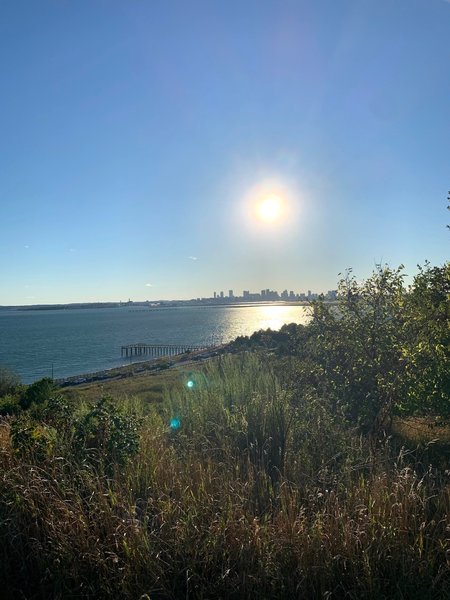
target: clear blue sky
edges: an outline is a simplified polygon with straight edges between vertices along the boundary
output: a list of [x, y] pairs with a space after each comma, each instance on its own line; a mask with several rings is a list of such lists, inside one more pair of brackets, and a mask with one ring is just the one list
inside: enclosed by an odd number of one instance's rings
[[[360, 279], [368, 275], [376, 262], [404, 263], [409, 274], [426, 259], [441, 265], [448, 257], [446, 196], [450, 183], [450, 3], [444, 0], [211, 0], [207, 1], [127, 0], [1, 0], [0, 5], [0, 305], [106, 300], [184, 298], [212, 295], [213, 291], [269, 288], [320, 291], [335, 288], [338, 273], [351, 266]], [[253, 191], [269, 180], [286, 191], [291, 214], [288, 221], [269, 228], [252, 223], [244, 209]]]

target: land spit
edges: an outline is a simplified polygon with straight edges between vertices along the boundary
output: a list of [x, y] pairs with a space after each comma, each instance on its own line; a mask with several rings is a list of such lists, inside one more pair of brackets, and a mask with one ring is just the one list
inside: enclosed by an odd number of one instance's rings
[[219, 345], [195, 350], [171, 356], [164, 356], [147, 360], [134, 362], [130, 364], [90, 373], [81, 374], [55, 380], [55, 383], [61, 387], [69, 387], [78, 386], [84, 384], [126, 378], [146, 372], [155, 372], [172, 367], [181, 363], [189, 361], [197, 361], [209, 358], [225, 351], [226, 345]]

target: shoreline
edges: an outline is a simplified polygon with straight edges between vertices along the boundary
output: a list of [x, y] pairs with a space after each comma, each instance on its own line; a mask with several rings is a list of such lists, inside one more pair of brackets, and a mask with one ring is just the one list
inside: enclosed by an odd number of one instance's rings
[[145, 373], [157, 372], [169, 369], [181, 363], [192, 361], [204, 360], [217, 355], [224, 350], [227, 344], [217, 345], [204, 350], [180, 354], [174, 356], [160, 357], [149, 360], [132, 362], [133, 363], [89, 373], [85, 373], [68, 377], [55, 379], [54, 382], [60, 388], [75, 387], [83, 384], [122, 379]]
[[[293, 301], [285, 300], [272, 300], [238, 301], [233, 302], [219, 301], [160, 301], [148, 304], [137, 302], [129, 305], [125, 304], [122, 305], [110, 303], [86, 304], [65, 304], [43, 305], [4, 305], [0, 306], [0, 311], [9, 312], [26, 312], [33, 311], [37, 312], [54, 311], [62, 312], [76, 310], [90, 310], [113, 309], [128, 310], [129, 312], [154, 311], [159, 309], [182, 308], [203, 308], [222, 307], [235, 308], [258, 306], [269, 306], [306, 307], [310, 306], [312, 301], [304, 300]], [[327, 304], [335, 304], [336, 300], [323, 300]]]

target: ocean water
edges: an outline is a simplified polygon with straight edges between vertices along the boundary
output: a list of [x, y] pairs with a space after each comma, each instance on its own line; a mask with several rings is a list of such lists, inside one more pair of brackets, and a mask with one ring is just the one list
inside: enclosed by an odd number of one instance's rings
[[131, 359], [121, 358], [121, 346], [135, 343], [208, 345], [228, 342], [240, 335], [248, 335], [259, 329], [278, 329], [285, 323], [307, 323], [309, 310], [305, 307], [272, 304], [254, 305], [139, 308], [120, 307], [116, 308], [30, 311], [0, 310], [0, 366], [7, 366], [19, 374], [23, 382], [28, 383], [52, 374], [59, 378], [107, 369], [129, 363]]

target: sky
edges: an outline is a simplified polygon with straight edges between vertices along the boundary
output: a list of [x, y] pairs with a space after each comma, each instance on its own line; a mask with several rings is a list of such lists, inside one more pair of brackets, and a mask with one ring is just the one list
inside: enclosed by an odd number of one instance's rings
[[[0, 305], [132, 300], [182, 299], [212, 296], [213, 291], [277, 289], [324, 291], [335, 288], [340, 273], [349, 267], [361, 279], [369, 276], [376, 264], [403, 265], [412, 276], [418, 263], [442, 264], [448, 259], [447, 198], [450, 183], [450, 2], [443, 0], [188, 0], [0, 0]], [[283, 218], [265, 224], [254, 215], [259, 200], [274, 194], [283, 202]]]

